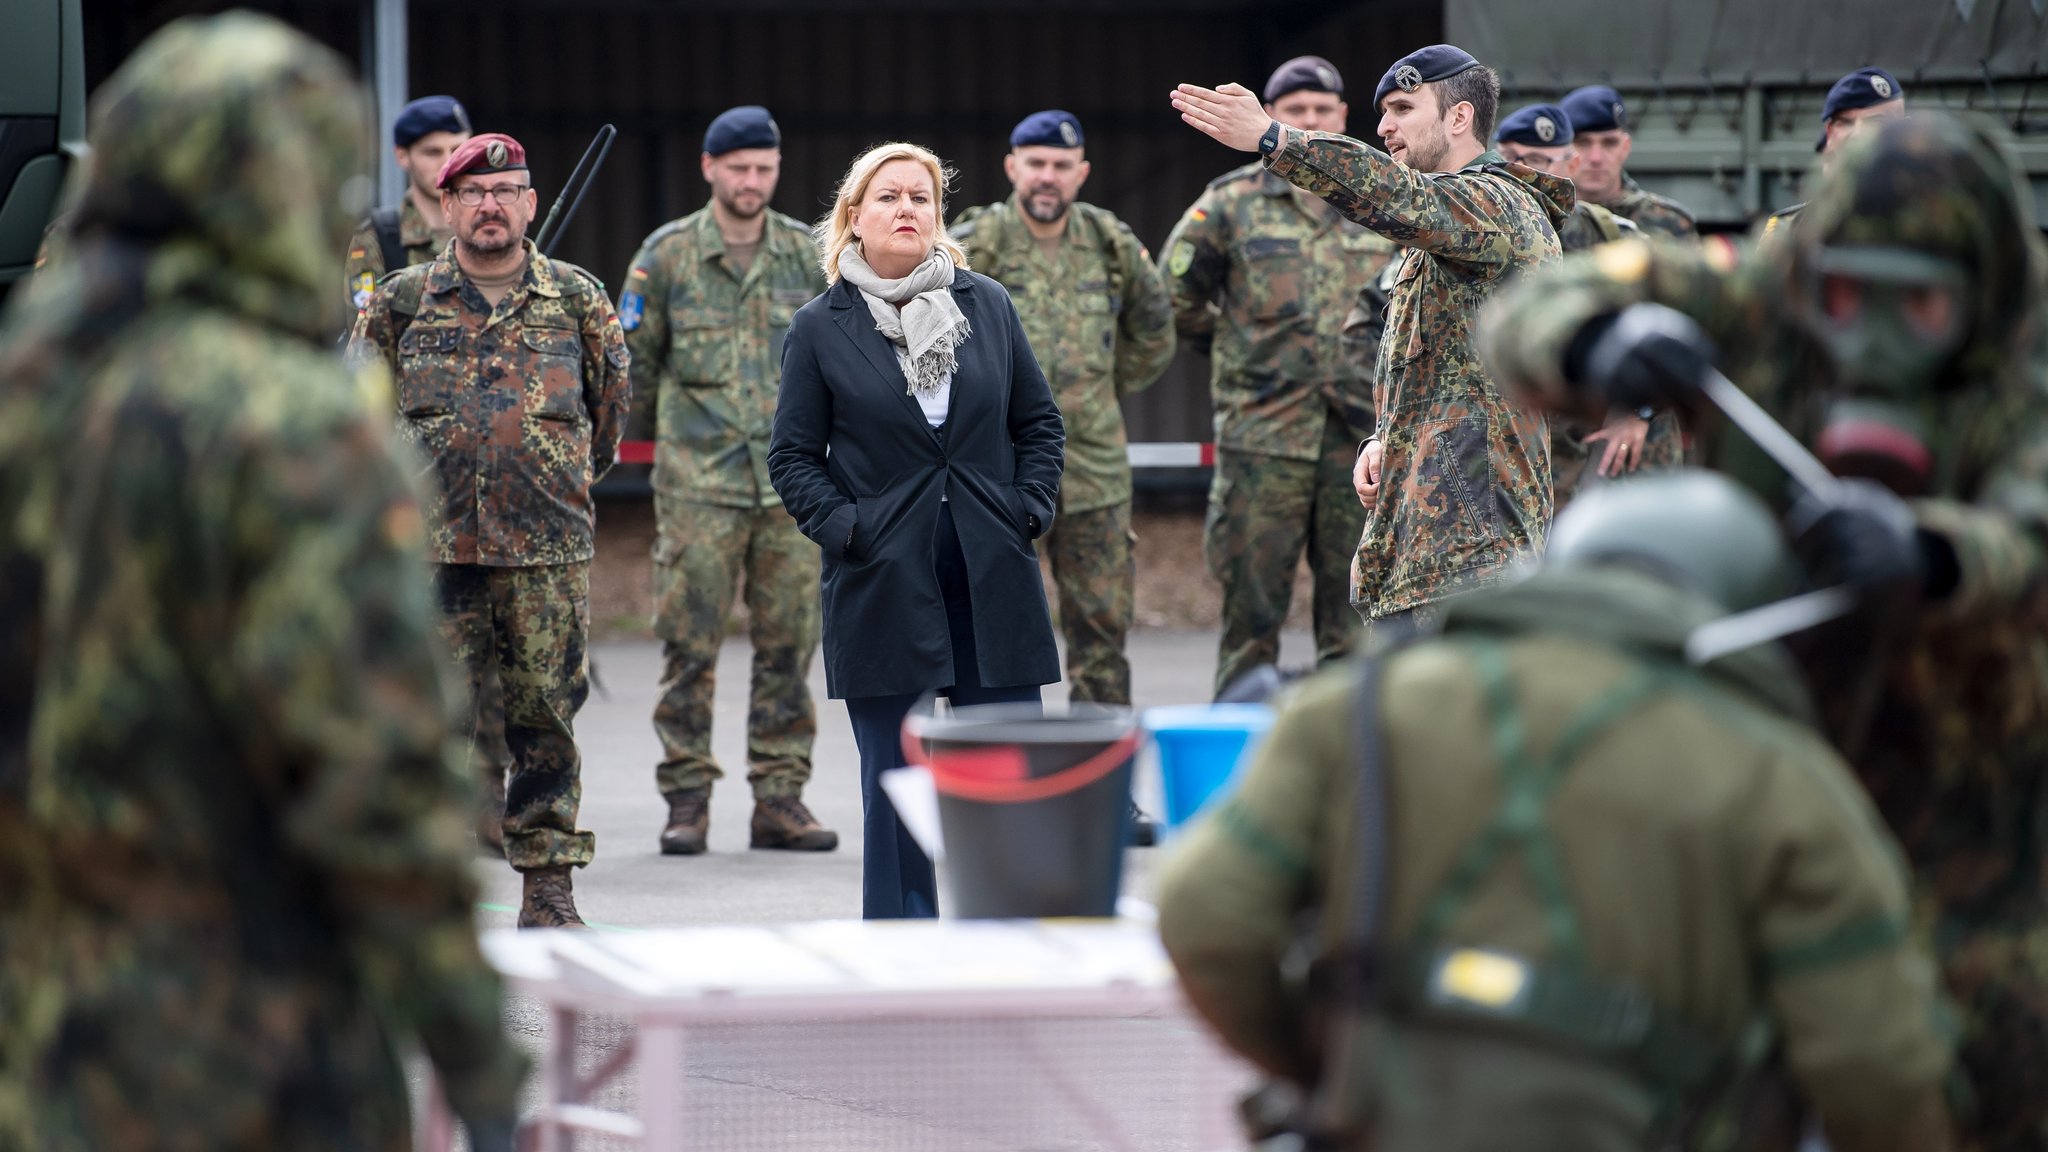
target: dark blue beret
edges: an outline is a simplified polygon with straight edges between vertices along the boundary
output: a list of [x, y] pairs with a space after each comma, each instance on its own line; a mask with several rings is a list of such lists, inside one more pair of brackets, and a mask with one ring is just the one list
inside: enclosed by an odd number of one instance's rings
[[1524, 106], [1503, 119], [1496, 133], [1496, 140], [1531, 147], [1554, 147], [1570, 143], [1574, 136], [1574, 125], [1565, 110], [1555, 104], [1540, 103]]
[[393, 139], [395, 146], [408, 149], [421, 138], [433, 132], [470, 133], [473, 129], [465, 109], [455, 98], [448, 96], [430, 96], [415, 100], [405, 105], [394, 122]]
[[1577, 134], [1628, 129], [1626, 110], [1618, 92], [1610, 86], [1592, 85], [1577, 89], [1566, 95], [1559, 103], [1572, 123]]
[[1303, 91], [1325, 92], [1341, 96], [1344, 90], [1341, 75], [1329, 61], [1317, 56], [1301, 56], [1286, 61], [1271, 74], [1262, 91], [1262, 102], [1270, 104], [1294, 92]]
[[1867, 67], [1852, 72], [1835, 82], [1827, 94], [1822, 117], [1824, 123], [1845, 111], [1857, 110], [1903, 98], [1905, 92], [1895, 77], [1883, 68]]
[[1461, 49], [1449, 44], [1437, 44], [1417, 50], [1403, 57], [1387, 70], [1375, 91], [1373, 107], [1378, 110], [1382, 101], [1396, 89], [1412, 92], [1424, 84], [1443, 80], [1480, 66], [1477, 60]]
[[1013, 149], [1030, 146], [1044, 146], [1066, 148], [1082, 147], [1085, 139], [1078, 119], [1072, 113], [1056, 109], [1035, 112], [1026, 117], [1015, 126], [1010, 136], [1010, 144]]
[[730, 108], [714, 119], [707, 128], [702, 145], [702, 152], [715, 157], [740, 149], [761, 148], [780, 148], [780, 129], [767, 109], [757, 104]]

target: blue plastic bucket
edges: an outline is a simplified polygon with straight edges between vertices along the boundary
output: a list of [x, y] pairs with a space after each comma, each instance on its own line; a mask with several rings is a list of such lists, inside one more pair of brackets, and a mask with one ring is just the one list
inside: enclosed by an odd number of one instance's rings
[[1269, 706], [1258, 704], [1222, 704], [1150, 708], [1143, 713], [1143, 723], [1157, 747], [1165, 801], [1165, 814], [1168, 827], [1181, 827], [1213, 799], [1228, 792], [1249, 748], [1272, 726], [1274, 712]]

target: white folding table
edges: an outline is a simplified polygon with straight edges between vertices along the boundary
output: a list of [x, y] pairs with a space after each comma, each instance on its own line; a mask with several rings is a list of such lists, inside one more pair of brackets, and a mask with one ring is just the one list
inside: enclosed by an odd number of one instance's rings
[[[1034, 1108], [1063, 1109], [1062, 1122], [1084, 1126], [1088, 1136], [1061, 1144], [1133, 1152], [1164, 1146], [1222, 1148], [1232, 1140], [1231, 1101], [1249, 1073], [1193, 1024], [1152, 925], [1131, 921], [842, 921], [613, 933], [567, 930], [492, 931], [484, 936], [484, 953], [515, 991], [539, 1000], [549, 1022], [541, 1063], [539, 1107], [525, 1120], [523, 1147], [562, 1152], [580, 1131], [632, 1142], [651, 1152], [703, 1147], [682, 1090], [691, 1031], [753, 1025], [800, 1025], [859, 1030], [919, 1022], [989, 1021], [990, 1058], [1014, 1062]], [[1144, 1046], [1154, 1038], [1173, 1046], [1171, 1099], [1162, 1106], [1194, 1131], [1192, 1142], [1150, 1143], [1138, 1117], [1121, 1115], [1116, 1063], [1147, 1064]], [[1133, 1033], [1139, 1050], [1087, 1068], [1053, 1041], [1031, 1039], [1032, 1021], [1125, 1021], [1182, 1025]], [[576, 1070], [579, 1024], [586, 1013], [626, 1018], [633, 1031], [586, 1076]], [[454, 1132], [436, 1085], [430, 1085], [421, 1141], [427, 1152], [449, 1152]], [[631, 1114], [593, 1105], [598, 1090], [636, 1063], [640, 1088]], [[952, 1047], [932, 1054], [933, 1060], [980, 1058], [972, 1026], [947, 1033]], [[1004, 1107], [1024, 1107], [1008, 1093], [991, 1093]], [[1162, 1108], [1157, 1080], [1150, 1084], [1150, 1107]]]

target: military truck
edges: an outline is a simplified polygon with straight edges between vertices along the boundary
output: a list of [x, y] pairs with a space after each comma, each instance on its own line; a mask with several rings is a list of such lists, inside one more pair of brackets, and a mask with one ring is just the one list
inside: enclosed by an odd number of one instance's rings
[[31, 271], [41, 240], [71, 168], [85, 152], [85, 79], [80, 0], [0, 0], [0, 297]]
[[1821, 128], [1820, 113], [1827, 90], [1840, 75], [1873, 64], [1898, 76], [1910, 107], [1970, 108], [1998, 118], [2016, 134], [2018, 159], [2034, 183], [2038, 218], [2048, 222], [2048, 0], [1637, 0], [1444, 0], [1445, 36], [1502, 72], [1503, 108], [1556, 97], [1583, 84], [1606, 83], [1620, 90], [1632, 121], [1633, 151], [1627, 167], [1641, 184], [1689, 206], [1707, 228], [1741, 228], [1753, 217], [1803, 200]]

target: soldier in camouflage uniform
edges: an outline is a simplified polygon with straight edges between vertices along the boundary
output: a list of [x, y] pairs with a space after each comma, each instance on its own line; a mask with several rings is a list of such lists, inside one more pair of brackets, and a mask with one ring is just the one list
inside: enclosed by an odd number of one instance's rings
[[[1442, 635], [1380, 659], [1369, 686], [1353, 666], [1309, 680], [1279, 717], [1237, 792], [1189, 833], [1161, 882], [1159, 929], [1191, 1001], [1232, 1046], [1315, 1104], [1310, 1119], [1335, 1137], [1322, 1147], [1397, 1152], [1624, 1152], [1681, 1147], [1792, 1148], [1800, 1133], [1794, 1108], [1733, 1110], [1717, 1102], [1718, 1075], [1758, 1067], [1740, 1039], [1770, 1025], [1800, 1101], [1817, 1112], [1835, 1152], [1916, 1152], [1944, 1147], [1942, 1081], [1950, 1056], [1936, 1016], [1929, 957], [1907, 938], [1910, 896], [1894, 843], [1821, 733], [1797, 665], [1782, 645], [1753, 646], [1697, 667], [1686, 655], [1695, 628], [1788, 594], [1794, 574], [1779, 525], [1755, 496], [1711, 473], [1673, 472], [1593, 489], [1558, 520], [1540, 573], [1445, 604]], [[1281, 960], [1306, 944], [1316, 957], [1304, 985]], [[1789, 1096], [1768, 1072], [1753, 1082], [1756, 1103]], [[1384, 888], [1373, 904], [1360, 889], [1368, 862]], [[1383, 830], [1369, 828], [1371, 795], [1382, 796]]]
[[[91, 161], [58, 257], [14, 298], [0, 344], [0, 633], [6, 637], [5, 857], [0, 857], [0, 1139], [45, 1152], [181, 1149], [288, 1152], [407, 1147], [410, 1112], [399, 1042], [421, 1042], [476, 1149], [509, 1150], [523, 1062], [501, 1030], [501, 983], [478, 952], [466, 827], [469, 802], [423, 567], [421, 509], [392, 445], [388, 379], [379, 367], [352, 379], [331, 353], [346, 310], [334, 291], [341, 243], [355, 215], [341, 191], [365, 163], [367, 105], [339, 57], [267, 17], [239, 14], [175, 23], [153, 37], [95, 94]], [[20, 754], [22, 704], [33, 705], [33, 752]]]
[[[431, 261], [444, 249], [452, 236], [433, 183], [446, 159], [472, 135], [467, 111], [451, 96], [431, 96], [410, 102], [401, 111], [392, 128], [397, 165], [407, 175], [407, 189], [399, 208], [387, 216], [382, 209], [363, 221], [349, 245], [345, 269], [352, 304], [357, 311], [367, 304], [378, 280], [394, 268], [387, 268], [381, 229], [389, 227], [403, 252], [402, 268]], [[494, 656], [488, 665], [477, 702], [477, 727], [469, 759], [483, 789], [476, 827], [480, 844], [495, 855], [503, 854], [502, 830], [506, 777], [512, 761], [505, 734], [505, 706]]]
[[[1484, 339], [1498, 377], [1559, 408], [1583, 408], [1578, 381], [1613, 382], [1613, 391], [1640, 403], [1645, 363], [1670, 362], [1669, 380], [1691, 380], [1709, 339], [1722, 350], [1721, 367], [1840, 472], [1881, 478], [1909, 500], [1923, 554], [1922, 611], [1874, 623], [1892, 630], [1891, 649], [1822, 703], [1830, 705], [1857, 774], [1904, 845], [1915, 874], [1916, 925], [1928, 935], [1963, 1021], [1960, 1062], [1969, 1083], [1966, 1149], [2048, 1148], [2048, 873], [2040, 831], [2048, 822], [2048, 414], [2038, 362], [2044, 272], [2026, 187], [1997, 128], [1919, 114], [1853, 143], [1827, 172], [1786, 236], [1728, 270], [1688, 250], [1621, 243], [1572, 261], [1506, 294]], [[1787, 484], [1746, 438], [1703, 425], [1713, 460], [1779, 498]]]
[[619, 310], [636, 366], [631, 435], [655, 438], [655, 628], [663, 643], [663, 674], [653, 722], [664, 752], [655, 780], [671, 811], [659, 841], [663, 854], [688, 855], [705, 851], [712, 783], [722, 774], [710, 750], [715, 667], [737, 585], [744, 581], [753, 658], [748, 721], [748, 776], [755, 800], [749, 843], [756, 848], [828, 851], [837, 847], [837, 834], [821, 827], [800, 798], [812, 770], [815, 712], [806, 677], [819, 639], [820, 553], [799, 531], [769, 482], [765, 462], [778, 393], [783, 340], [793, 312], [825, 289], [807, 225], [768, 208], [780, 172], [779, 130], [765, 108], [744, 105], [715, 117], [704, 137], [700, 168], [713, 193], [710, 205], [658, 229], [644, 241], [625, 279]]
[[1015, 301], [1027, 335], [1066, 424], [1066, 454], [1056, 526], [1039, 542], [1053, 567], [1071, 700], [1128, 706], [1131, 702], [1130, 668], [1123, 649], [1134, 611], [1135, 565], [1130, 517], [1131, 478], [1120, 398], [1150, 386], [1165, 369], [1174, 350], [1173, 304], [1149, 253], [1128, 226], [1108, 211], [1074, 199], [1089, 173], [1082, 127], [1072, 114], [1051, 109], [1028, 116], [1014, 128], [1004, 166], [1015, 193], [1005, 201], [963, 212], [950, 231], [969, 254], [970, 267], [1001, 282]]
[[1576, 184], [1580, 199], [1600, 206], [1635, 223], [1644, 232], [1683, 239], [1697, 237], [1698, 231], [1692, 214], [1677, 202], [1642, 189], [1624, 170], [1632, 145], [1626, 110], [1616, 90], [1600, 84], [1576, 89], [1558, 102], [1573, 124], [1580, 163]]
[[[1549, 420], [1554, 509], [1560, 512], [1588, 478], [1613, 478], [1647, 467], [1651, 470], [1671, 469], [1682, 463], [1684, 446], [1675, 414], [1615, 409], [1598, 428], [1568, 419]], [[1496, 134], [1496, 147], [1506, 160], [1576, 181], [1579, 169], [1573, 125], [1561, 106], [1534, 103], [1505, 116]], [[1560, 244], [1566, 254], [1642, 233], [1633, 221], [1581, 199], [1558, 229]], [[1600, 462], [1593, 464], [1594, 445], [1599, 445]]]
[[629, 353], [617, 317], [598, 280], [575, 266], [541, 256], [524, 236], [537, 206], [521, 145], [510, 137], [485, 133], [459, 148], [437, 178], [456, 235], [439, 259], [387, 276], [358, 318], [348, 352], [354, 362], [381, 361], [395, 376], [400, 435], [430, 460], [441, 497], [427, 518], [430, 557], [447, 643], [465, 673], [472, 709], [490, 654], [496, 654], [506, 701], [508, 742], [513, 755], [504, 825], [505, 858], [525, 876], [520, 926], [578, 925], [569, 869], [590, 862], [592, 834], [576, 829], [581, 767], [571, 725], [587, 694], [588, 571], [596, 534], [590, 487], [612, 463], [629, 403]]
[[1359, 453], [1352, 483], [1370, 511], [1354, 565], [1353, 603], [1369, 621], [1391, 633], [1429, 624], [1434, 605], [1449, 595], [1503, 580], [1514, 561], [1540, 551], [1552, 511], [1545, 422], [1511, 405], [1482, 370], [1470, 340], [1477, 307], [1503, 279], [1558, 256], [1557, 226], [1575, 203], [1570, 181], [1506, 161], [1485, 147], [1496, 117], [1498, 86], [1493, 73], [1453, 45], [1436, 45], [1406, 56], [1383, 76], [1374, 98], [1391, 156], [1345, 136], [1294, 129], [1272, 119], [1240, 85], [1221, 92], [1182, 84], [1173, 99], [1188, 123], [1234, 148], [1260, 151], [1270, 172], [1322, 197], [1348, 217], [1407, 247], [1388, 306], [1375, 383], [1376, 429]]
[[[395, 162], [406, 177], [406, 190], [393, 222], [397, 241], [403, 252], [403, 267], [430, 262], [444, 249], [452, 235], [434, 181], [449, 156], [473, 135], [466, 109], [451, 96], [429, 96], [408, 103], [394, 121], [393, 136]], [[367, 303], [379, 279], [398, 268], [389, 267], [379, 231], [380, 213], [374, 213], [360, 223], [348, 246], [344, 274], [350, 299], [358, 311]]]
[[[1348, 489], [1357, 446], [1373, 429], [1372, 376], [1345, 353], [1339, 330], [1350, 303], [1391, 257], [1394, 245], [1254, 162], [1214, 180], [1176, 225], [1161, 253], [1179, 336], [1210, 355], [1216, 462], [1205, 527], [1204, 554], [1224, 593], [1215, 687], [1219, 692], [1248, 670], [1277, 660], [1280, 629], [1287, 618], [1298, 561], [1305, 550], [1312, 583], [1312, 621], [1319, 664], [1345, 654], [1356, 621], [1348, 612], [1351, 561], [1366, 515]], [[1300, 57], [1277, 68], [1265, 87], [1264, 113], [1302, 130], [1343, 131], [1347, 109], [1340, 74], [1320, 57]]]
[[[1823, 170], [1855, 134], [1874, 127], [1887, 119], [1903, 117], [1907, 111], [1904, 89], [1893, 74], [1883, 68], [1864, 67], [1843, 76], [1831, 86], [1822, 111], [1822, 130], [1815, 146]], [[1756, 227], [1755, 234], [1759, 239], [1781, 235], [1805, 204], [1791, 205], [1768, 215]]]

